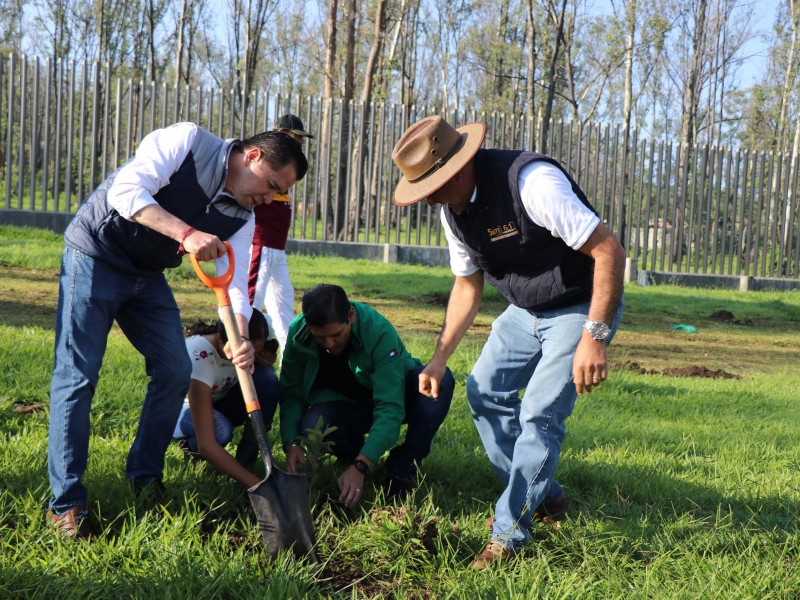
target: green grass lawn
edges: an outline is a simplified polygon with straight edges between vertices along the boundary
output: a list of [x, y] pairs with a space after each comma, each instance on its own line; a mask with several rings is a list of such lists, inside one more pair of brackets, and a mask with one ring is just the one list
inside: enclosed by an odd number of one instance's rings
[[[312, 493], [320, 565], [311, 565], [284, 557], [268, 562], [246, 493], [204, 464], [186, 464], [176, 446], [168, 451], [165, 479], [169, 491], [163, 503], [134, 495], [124, 480], [124, 461], [134, 434], [146, 383], [142, 360], [118, 330], [113, 330], [93, 406], [89, 468], [84, 480], [89, 489], [92, 518], [103, 533], [89, 544], [59, 540], [45, 525], [44, 512], [50, 493], [47, 477], [47, 410], [61, 237], [44, 232], [0, 226], [0, 598], [563, 598], [800, 598], [800, 401], [800, 293], [749, 292], [627, 286], [624, 322], [610, 350], [612, 373], [606, 384], [579, 400], [569, 425], [557, 475], [571, 500], [571, 517], [559, 530], [537, 529], [535, 542], [509, 563], [479, 575], [469, 567], [488, 539], [484, 524], [502, 487], [489, 465], [466, 407], [464, 381], [494, 318], [505, 307], [499, 294], [488, 290], [479, 318], [450, 362], [458, 383], [451, 411], [423, 468], [424, 478], [415, 494], [401, 506], [385, 506], [377, 494], [383, 467], [376, 468], [361, 506], [350, 513], [323, 499], [336, 488], [333, 465], [328, 464]], [[298, 295], [321, 280], [343, 285], [354, 299], [369, 302], [393, 320], [412, 352], [425, 361], [433, 351], [452, 277], [446, 269], [290, 255], [290, 269]], [[215, 299], [185, 265], [169, 275], [186, 323], [215, 317]], [[733, 377], [680, 377], [666, 374], [685, 371]], [[672, 330], [675, 324], [692, 324], [696, 334]]]

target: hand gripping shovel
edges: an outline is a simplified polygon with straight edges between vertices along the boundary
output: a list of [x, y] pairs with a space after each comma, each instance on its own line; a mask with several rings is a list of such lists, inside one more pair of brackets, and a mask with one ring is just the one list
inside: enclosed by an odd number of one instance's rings
[[[280, 550], [291, 548], [296, 556], [308, 554], [313, 562], [317, 560], [313, 547], [315, 539], [308, 499], [307, 483], [305, 474], [290, 474], [276, 468], [269, 446], [260, 406], [249, 369], [236, 368], [237, 374], [245, 402], [247, 412], [253, 427], [266, 471], [265, 477], [259, 484], [247, 490], [270, 557], [274, 558]], [[215, 293], [220, 309], [220, 313], [229, 341], [235, 350], [242, 342], [228, 295], [228, 287], [234, 272], [234, 257], [231, 246], [225, 241], [229, 260], [229, 270], [223, 275], [212, 278], [203, 272], [195, 256], [190, 254], [190, 260], [200, 280]]]

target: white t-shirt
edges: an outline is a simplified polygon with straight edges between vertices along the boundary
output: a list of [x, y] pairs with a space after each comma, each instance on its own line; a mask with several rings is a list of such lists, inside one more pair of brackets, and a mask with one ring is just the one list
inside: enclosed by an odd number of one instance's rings
[[211, 388], [212, 397], [214, 402], [223, 398], [238, 381], [235, 366], [224, 355], [220, 355], [211, 343], [204, 336], [196, 335], [186, 338], [186, 345], [192, 364], [191, 379], [204, 383]]
[[[153, 195], [169, 183], [171, 176], [176, 172], [187, 157], [193, 145], [198, 129], [197, 124], [185, 122], [154, 131], [143, 138], [134, 155], [118, 172], [108, 192], [107, 201], [123, 217], [127, 219], [145, 207], [158, 204]], [[255, 227], [254, 215], [228, 240], [237, 259], [229, 291], [232, 306], [235, 313], [243, 315], [249, 319], [251, 312], [248, 294], [248, 258]], [[227, 255], [215, 261], [217, 274], [225, 273], [228, 267]], [[223, 181], [214, 196], [212, 202], [222, 195], [230, 196], [222, 190]]]
[[[577, 250], [586, 242], [599, 223], [599, 217], [583, 204], [573, 191], [569, 181], [561, 170], [548, 162], [534, 161], [521, 169], [518, 182], [522, 202], [526, 213], [533, 223], [549, 230], [554, 237], [560, 238], [570, 247]], [[448, 244], [451, 270], [457, 276], [468, 276], [478, 271], [479, 267], [470, 259], [466, 246], [455, 235], [450, 228], [443, 212], [450, 208], [442, 204], [440, 217]], [[477, 189], [473, 194], [471, 202], [475, 201]]]

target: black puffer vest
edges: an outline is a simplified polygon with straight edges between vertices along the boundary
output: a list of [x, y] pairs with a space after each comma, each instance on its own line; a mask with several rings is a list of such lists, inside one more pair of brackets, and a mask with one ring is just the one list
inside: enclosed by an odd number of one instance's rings
[[565, 173], [575, 193], [582, 203], [596, 213], [583, 192], [556, 160], [537, 153], [516, 151], [480, 150], [475, 158], [477, 198], [461, 216], [446, 208], [444, 213], [453, 232], [467, 247], [472, 261], [481, 268], [487, 281], [501, 292], [510, 303], [529, 310], [542, 310], [572, 305], [589, 300], [591, 296], [593, 269], [593, 259], [569, 247], [559, 238], [554, 237], [546, 228], [534, 224], [527, 215], [520, 197], [518, 182], [520, 170], [529, 163], [539, 160], [552, 164]]
[[[108, 191], [120, 169], [117, 169], [95, 189], [81, 206], [65, 231], [65, 243], [74, 248], [123, 272], [138, 276], [150, 276], [180, 265], [182, 257], [177, 254], [178, 242], [151, 229], [124, 218], [107, 203]], [[155, 193], [154, 198], [162, 208], [198, 230], [215, 235], [226, 241], [252, 217], [252, 211], [240, 206], [233, 198], [226, 195], [217, 195], [226, 179], [229, 154], [238, 141], [225, 141], [199, 127], [193, 145], [187, 157], [165, 186]]]

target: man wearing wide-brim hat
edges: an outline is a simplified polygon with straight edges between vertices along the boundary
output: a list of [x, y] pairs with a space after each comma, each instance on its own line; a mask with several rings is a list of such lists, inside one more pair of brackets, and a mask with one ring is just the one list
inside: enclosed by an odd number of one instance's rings
[[578, 395], [592, 390], [608, 377], [607, 347], [621, 319], [625, 250], [601, 221], [579, 186], [554, 159], [532, 152], [482, 149], [486, 126], [476, 122], [455, 129], [439, 116], [425, 118], [409, 127], [393, 149], [393, 159], [403, 173], [394, 193], [394, 204], [404, 207], [425, 199], [431, 207], [439, 204], [455, 280], [435, 353], [419, 377], [420, 390], [435, 397], [447, 362], [479, 310], [485, 280], [498, 289], [511, 304], [493, 323], [491, 333], [467, 381], [467, 398], [487, 455], [506, 487], [495, 506], [495, 517], [486, 520], [492, 530], [490, 542], [472, 565], [476, 570], [509, 558], [529, 542], [536, 522], [555, 524], [566, 516], [567, 500], [555, 476], [565, 425]]

